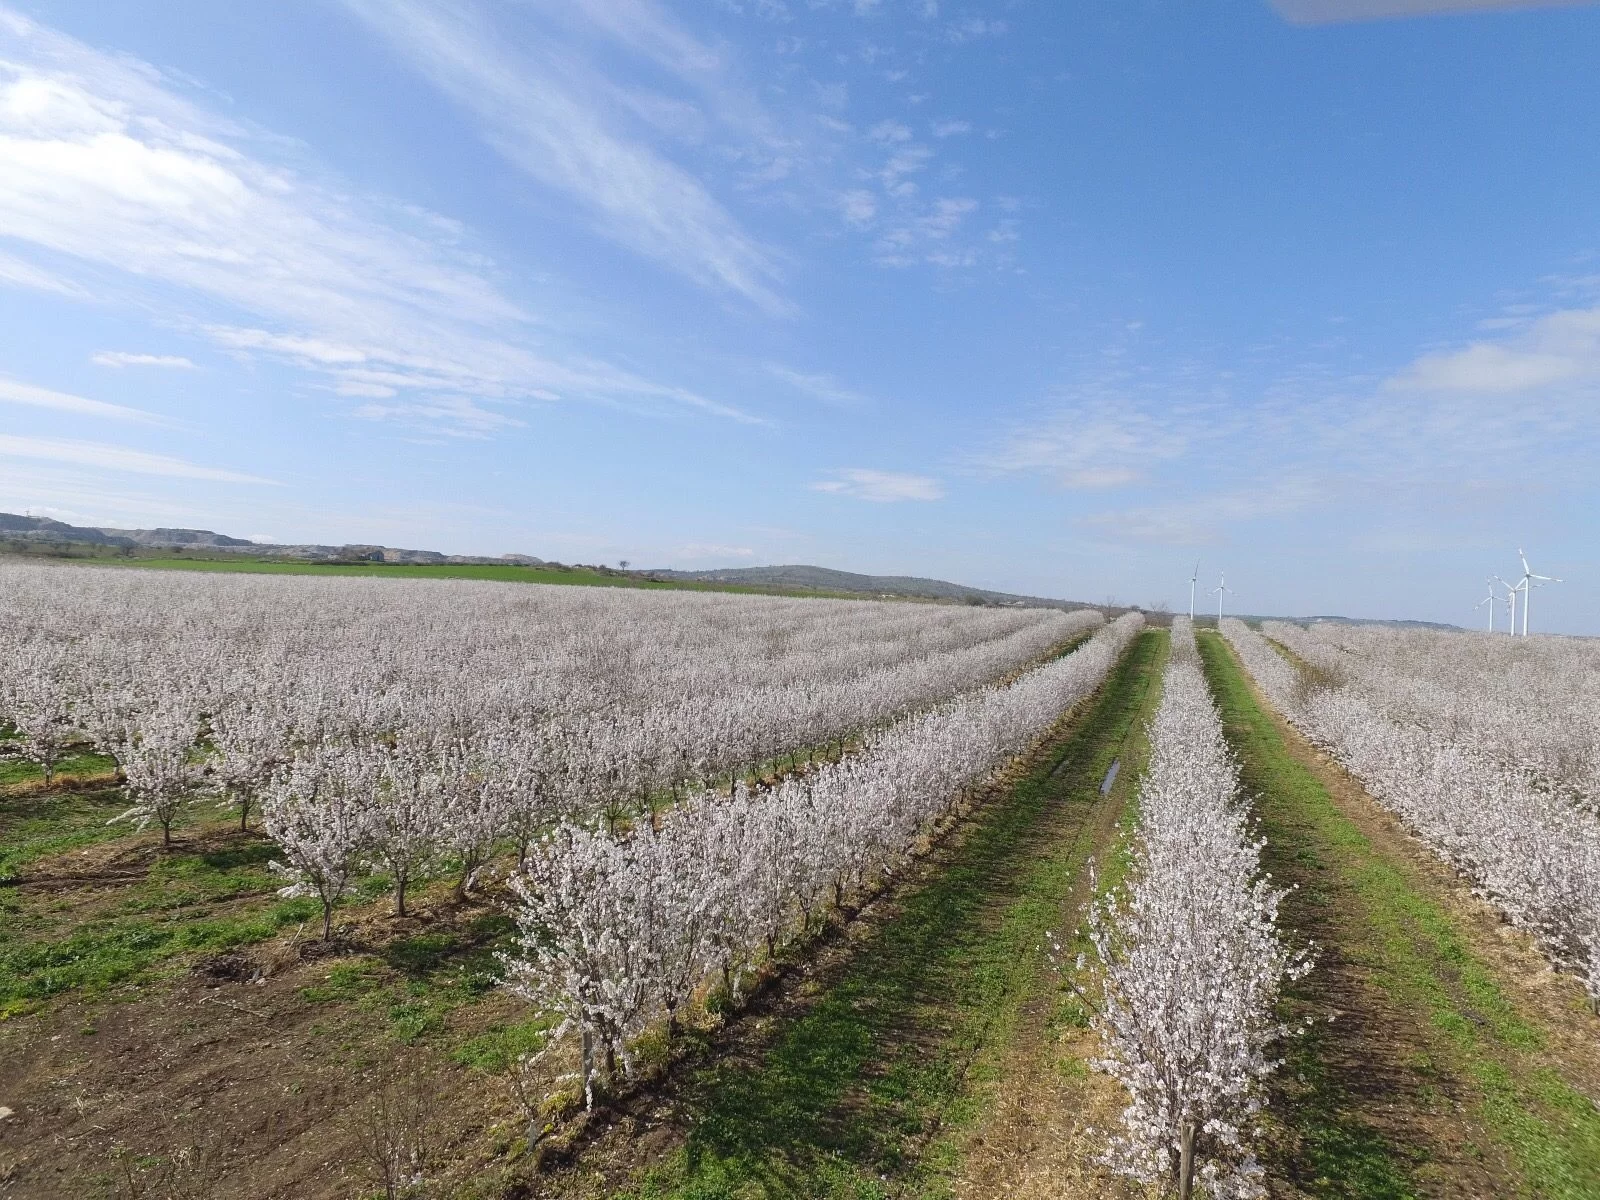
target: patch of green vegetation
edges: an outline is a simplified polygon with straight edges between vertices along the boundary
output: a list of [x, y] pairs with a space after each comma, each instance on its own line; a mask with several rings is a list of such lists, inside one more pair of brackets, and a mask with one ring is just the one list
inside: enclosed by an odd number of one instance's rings
[[96, 995], [141, 978], [164, 961], [180, 954], [228, 951], [273, 937], [285, 926], [312, 919], [318, 912], [315, 902], [289, 900], [248, 916], [155, 920], [139, 917], [95, 919], [78, 924], [66, 937], [39, 942], [5, 936], [0, 939], [0, 1004], [15, 1000], [36, 1001], [71, 990]]
[[471, 1038], [454, 1052], [453, 1059], [461, 1065], [487, 1072], [498, 1072], [521, 1056], [535, 1052], [543, 1047], [553, 1022], [549, 1016], [541, 1015], [521, 1022], [495, 1027]]
[[[276, 853], [268, 842], [242, 835], [220, 846], [193, 851], [177, 850], [157, 856], [137, 881], [108, 883], [102, 891], [89, 891], [74, 899], [61, 892], [6, 889], [0, 896], [7, 918], [0, 926], [0, 1004], [15, 1000], [27, 1005], [70, 990], [96, 994], [139, 980], [171, 958], [230, 950], [275, 936], [283, 926], [313, 919], [318, 906], [309, 900], [267, 902], [282, 883], [264, 867]], [[127, 832], [122, 823], [106, 829], [107, 812], [116, 816], [126, 805], [119, 792], [46, 792], [0, 801], [0, 806], [31, 805], [34, 810], [17, 826], [8, 826], [5, 847], [15, 861], [59, 853]], [[236, 900], [264, 898], [241, 912]], [[232, 911], [213, 911], [224, 904]]]
[[167, 555], [144, 557], [92, 557], [93, 565], [226, 573], [310, 575], [426, 579], [453, 579], [665, 590], [861, 599], [860, 594], [811, 589], [680, 580], [653, 579], [647, 575], [581, 566], [526, 566], [511, 564], [412, 564], [369, 562], [320, 562], [231, 556], [221, 557], [178, 557]]
[[[108, 823], [128, 807], [119, 789], [71, 790], [12, 789], [6, 785], [37, 780], [41, 774], [35, 765], [0, 759], [0, 881], [18, 876], [31, 863], [127, 835], [132, 830], [130, 825]], [[101, 774], [111, 769], [99, 756], [84, 755], [68, 762], [84, 774]]]
[[380, 963], [369, 957], [352, 961], [335, 963], [329, 970], [323, 982], [300, 988], [301, 998], [311, 1003], [342, 1003], [361, 999], [383, 989], [386, 984], [386, 976]]
[[[1315, 775], [1292, 757], [1269, 717], [1256, 703], [1231, 652], [1217, 635], [1201, 635], [1201, 652], [1246, 784], [1255, 795], [1268, 847], [1263, 860], [1278, 879], [1300, 884], [1283, 905], [1291, 926], [1334, 934], [1335, 923], [1360, 922], [1360, 944], [1340, 949], [1358, 958], [1373, 983], [1393, 999], [1396, 1011], [1414, 1017], [1429, 1047], [1422, 1075], [1455, 1083], [1458, 1093], [1477, 1097], [1476, 1112], [1490, 1132], [1513, 1153], [1530, 1194], [1574, 1199], [1600, 1195], [1600, 1115], [1589, 1101], [1534, 1060], [1543, 1034], [1522, 1018], [1487, 966], [1471, 952], [1447, 911], [1425, 894], [1340, 811]], [[1300, 1083], [1279, 1114], [1298, 1134], [1302, 1160], [1291, 1168], [1295, 1177], [1310, 1177], [1315, 1195], [1400, 1197], [1416, 1194], [1427, 1148], [1390, 1146], [1361, 1118], [1348, 1077], [1336, 1078], [1325, 1049], [1327, 1031], [1314, 1027], [1289, 1046], [1285, 1075]], [[1308, 1000], [1318, 985], [1315, 972], [1290, 992], [1289, 1003]]]
[[501, 912], [482, 912], [463, 928], [421, 933], [391, 942], [377, 953], [344, 960], [330, 967], [324, 981], [301, 989], [301, 997], [312, 1003], [351, 1004], [382, 1017], [389, 1034], [407, 1043], [444, 1033], [451, 1011], [478, 1001], [497, 985], [501, 974], [495, 953], [509, 945], [515, 924]]
[[[1114, 761], [1120, 761], [1119, 773], [1110, 794], [1119, 811], [1116, 834], [1111, 844], [1093, 863], [1095, 888], [1091, 903], [1100, 901], [1125, 883], [1134, 863], [1134, 839], [1139, 822], [1138, 786], [1149, 758], [1148, 724], [1160, 702], [1162, 675], [1167, 664], [1170, 640], [1162, 635], [1160, 656], [1151, 664], [1138, 701], [1137, 717], [1126, 730]], [[1087, 919], [1065, 935], [1057, 934], [1062, 944], [1061, 980], [1051, 1021], [1051, 1029], [1087, 1029], [1092, 1022], [1092, 1014], [1079, 989], [1088, 990], [1094, 986], [1094, 954]], [[1069, 1073], [1088, 1070], [1085, 1063], [1070, 1057], [1062, 1060], [1062, 1067]], [[1074, 965], [1081, 954], [1086, 968], [1080, 972]]]
[[1139, 638], [1103, 688], [1028, 775], [985, 809], [934, 878], [905, 897], [896, 916], [869, 936], [846, 971], [806, 1012], [781, 1033], [759, 1063], [712, 1062], [693, 1075], [688, 1100], [693, 1128], [687, 1145], [668, 1165], [648, 1172], [629, 1196], [642, 1198], [865, 1197], [942, 1194], [938, 1173], [949, 1166], [949, 1147], [927, 1141], [945, 1123], [972, 1115], [960, 1104], [976, 1052], [1003, 1031], [1019, 989], [1037, 975], [1044, 931], [1054, 926], [1075, 871], [1074, 846], [1035, 838], [1041, 822], [1066, 805], [1080, 818], [1099, 801], [1098, 786], [1139, 710], [1139, 701], [1160, 656], [1161, 636], [1152, 632]]
[[[56, 766], [55, 778], [70, 780], [93, 779], [114, 774], [117, 763], [111, 756], [90, 752], [67, 754]], [[0, 758], [0, 789], [8, 789], [19, 785], [41, 783], [44, 775], [43, 768], [30, 760], [13, 755]]]
[[[1367, 845], [1363, 834], [1337, 812], [1320, 781], [1291, 756], [1268, 716], [1254, 700], [1240, 670], [1222, 639], [1211, 632], [1196, 636], [1208, 681], [1222, 714], [1229, 742], [1240, 758], [1242, 783], [1255, 798], [1255, 809], [1268, 842], [1262, 862], [1280, 881], [1298, 884], [1281, 908], [1289, 928], [1302, 930], [1328, 918], [1333, 899], [1328, 879], [1341, 854]], [[1325, 1028], [1313, 1025], [1287, 1045], [1279, 1083], [1293, 1093], [1275, 1106], [1297, 1142], [1292, 1161], [1269, 1164], [1269, 1172], [1290, 1175], [1315, 1196], [1397, 1199], [1418, 1194], [1410, 1175], [1422, 1156], [1416, 1149], [1394, 1147], [1364, 1119], [1347, 1081], [1330, 1068]], [[1311, 1000], [1318, 982], [1314, 974], [1288, 990], [1286, 1007], [1291, 1020]]]

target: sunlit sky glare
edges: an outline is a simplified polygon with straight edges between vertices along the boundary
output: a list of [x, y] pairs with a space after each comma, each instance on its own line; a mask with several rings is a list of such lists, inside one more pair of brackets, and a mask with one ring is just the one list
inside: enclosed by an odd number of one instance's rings
[[1516, 573], [1519, 544], [1537, 571], [1566, 579], [1534, 594], [1535, 628], [1600, 634], [1600, 7], [1583, 5], [1323, 23], [1289, 20], [1329, 5], [795, 0], [288, 0], [246, 5], [195, 0], [0, 2], [0, 507], [96, 525], [203, 525], [239, 536], [686, 567], [805, 562], [877, 573], [916, 573], [1027, 593], [1185, 607], [1196, 557], [1205, 605], [1223, 569], [1240, 611], [1483, 621], [1484, 577]]

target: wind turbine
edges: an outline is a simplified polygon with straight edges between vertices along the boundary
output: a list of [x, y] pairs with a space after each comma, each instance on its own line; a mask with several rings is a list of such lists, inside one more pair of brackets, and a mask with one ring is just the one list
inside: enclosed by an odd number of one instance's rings
[[1474, 607], [1481, 608], [1488, 605], [1488, 632], [1494, 633], [1494, 621], [1495, 609], [1499, 598], [1495, 595], [1494, 582], [1491, 578], [1488, 582], [1488, 593], [1485, 599], [1479, 601]]
[[1531, 596], [1531, 586], [1542, 586], [1544, 582], [1564, 582], [1559, 578], [1540, 575], [1531, 572], [1524, 551], [1519, 548], [1519, 556], [1523, 569], [1523, 575], [1519, 583], [1523, 593], [1522, 620], [1522, 636], [1528, 636], [1528, 614]]
[[1195, 614], [1195, 593], [1198, 576], [1198, 569], [1200, 562], [1198, 559], [1191, 577], [1191, 591], [1189, 615], [1192, 622]]
[[1497, 575], [1492, 577], [1494, 581], [1507, 589], [1505, 600], [1508, 606], [1509, 614], [1509, 632], [1513, 637], [1516, 633], [1517, 587], [1509, 583]]
[[1233, 589], [1227, 589], [1225, 583], [1225, 572], [1219, 574], [1219, 584], [1218, 588], [1214, 589], [1218, 595], [1218, 625], [1219, 629], [1223, 618], [1225, 595], [1231, 592]]

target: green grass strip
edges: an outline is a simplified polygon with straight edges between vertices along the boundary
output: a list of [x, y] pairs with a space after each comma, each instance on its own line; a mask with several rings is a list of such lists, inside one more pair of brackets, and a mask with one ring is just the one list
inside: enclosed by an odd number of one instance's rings
[[[1414, 1064], [1419, 1074], [1447, 1082], [1520, 1169], [1524, 1194], [1575, 1200], [1600, 1196], [1600, 1116], [1592, 1103], [1534, 1060], [1545, 1039], [1517, 1010], [1487, 965], [1472, 952], [1451, 916], [1341, 812], [1316, 776], [1292, 756], [1270, 717], [1254, 699], [1234, 655], [1216, 634], [1202, 634], [1199, 643], [1206, 670], [1268, 841], [1263, 862], [1279, 881], [1299, 884], [1283, 905], [1287, 923], [1350, 958], [1416, 1027], [1407, 1031], [1428, 1046], [1426, 1060]], [[1299, 1136], [1299, 1159], [1286, 1164], [1298, 1184], [1313, 1196], [1402, 1197], [1432, 1191], [1425, 1147], [1392, 1147], [1363, 1119], [1349, 1081], [1327, 1067], [1329, 1031], [1315, 1027], [1289, 1048], [1284, 1075], [1301, 1081], [1292, 1108], [1280, 1114]], [[1319, 985], [1316, 971], [1291, 992], [1290, 1003], [1312, 999]], [[1423, 1097], [1388, 1097], [1391, 1102], [1426, 1102]]]
[[1061, 819], [1074, 829], [1097, 803], [1099, 782], [1120, 748], [1161, 655], [1162, 637], [1151, 631], [1136, 641], [1095, 699], [1026, 777], [984, 811], [935, 878], [904, 899], [897, 915], [869, 936], [846, 971], [807, 1012], [780, 1035], [759, 1063], [716, 1062], [691, 1079], [688, 1101], [692, 1130], [686, 1147], [626, 1195], [643, 1198], [878, 1197], [895, 1194], [938, 1195], [937, 1162], [919, 1160], [928, 1135], [942, 1120], [959, 1119], [967, 1066], [995, 1031], [1016, 994], [1036, 973], [1043, 932], [1060, 920], [1060, 901], [1071, 888], [1070, 844], [1038, 844], [1039, 827]]

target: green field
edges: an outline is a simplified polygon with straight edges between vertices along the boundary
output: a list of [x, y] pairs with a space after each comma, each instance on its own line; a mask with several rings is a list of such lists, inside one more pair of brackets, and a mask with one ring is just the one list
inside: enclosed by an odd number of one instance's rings
[[[462, 579], [512, 583], [523, 583], [846, 599], [867, 599], [863, 594], [813, 589], [650, 578], [648, 574], [585, 566], [494, 564], [422, 564], [281, 559], [207, 553], [177, 554], [167, 550], [124, 553], [117, 548], [74, 544], [69, 552], [27, 546], [12, 542], [1, 552], [20, 559], [80, 563], [93, 566], [228, 573], [419, 579]], [[922, 603], [947, 602], [908, 596], [891, 598]]]

